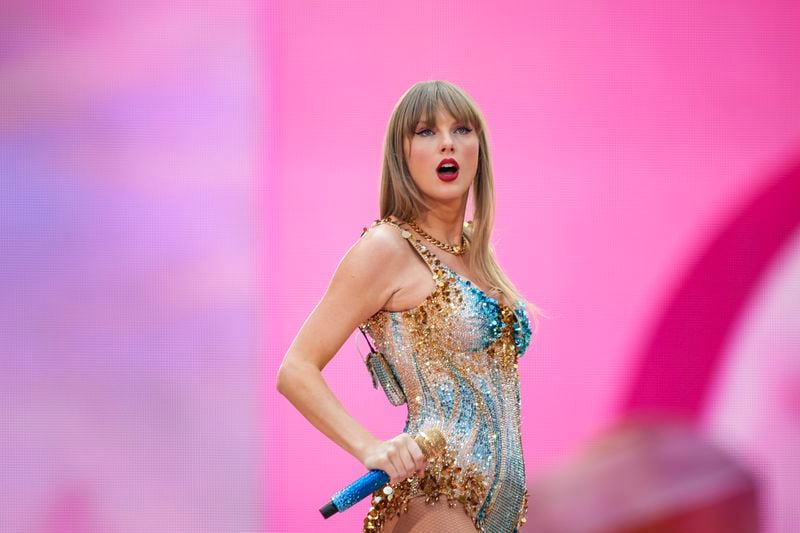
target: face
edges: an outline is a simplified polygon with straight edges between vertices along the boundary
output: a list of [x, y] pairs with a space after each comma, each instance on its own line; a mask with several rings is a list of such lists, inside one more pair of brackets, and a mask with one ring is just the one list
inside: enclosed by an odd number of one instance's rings
[[[426, 120], [424, 116], [416, 126], [412, 138], [404, 143], [406, 161], [413, 179], [423, 195], [436, 202], [448, 202], [465, 200], [477, 172], [479, 148], [479, 138], [471, 124], [459, 122], [448, 113], [440, 109], [434, 120]], [[451, 164], [449, 167], [442, 162]]]

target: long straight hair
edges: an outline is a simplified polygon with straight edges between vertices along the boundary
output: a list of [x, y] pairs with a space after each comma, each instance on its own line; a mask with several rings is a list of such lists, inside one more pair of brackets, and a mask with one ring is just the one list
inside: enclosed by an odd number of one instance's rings
[[434, 117], [439, 109], [446, 110], [454, 119], [468, 124], [475, 130], [479, 140], [478, 168], [471, 190], [474, 209], [472, 221], [465, 223], [464, 233], [469, 246], [468, 262], [470, 270], [480, 281], [501, 292], [514, 303], [522, 299], [533, 312], [531, 316], [537, 325], [539, 316], [546, 316], [539, 307], [525, 300], [497, 263], [490, 239], [493, 226], [495, 201], [493, 175], [489, 153], [485, 120], [477, 106], [468, 94], [460, 88], [446, 81], [434, 80], [417, 83], [407, 90], [395, 105], [387, 127], [384, 147], [380, 194], [380, 217], [394, 216], [402, 220], [416, 219], [429, 208], [410, 174], [404, 152], [404, 141], [410, 140], [420, 119]]

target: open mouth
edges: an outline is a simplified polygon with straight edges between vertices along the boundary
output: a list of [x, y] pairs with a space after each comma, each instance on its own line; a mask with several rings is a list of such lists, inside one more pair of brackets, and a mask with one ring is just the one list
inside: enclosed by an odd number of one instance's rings
[[457, 162], [453, 159], [444, 159], [439, 165], [436, 170], [439, 178], [445, 181], [451, 181], [458, 176], [459, 167]]

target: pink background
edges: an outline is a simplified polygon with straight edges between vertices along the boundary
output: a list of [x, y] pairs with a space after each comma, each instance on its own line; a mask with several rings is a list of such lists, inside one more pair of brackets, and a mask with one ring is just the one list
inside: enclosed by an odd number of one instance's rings
[[[671, 301], [721, 230], [800, 155], [800, 8], [794, 2], [668, 2], [503, 2], [495, 5], [473, 2], [277, 2], [267, 18], [270, 100], [267, 127], [269, 277], [267, 311], [273, 330], [266, 350], [268, 380], [300, 326], [322, 294], [340, 258], [376, 214], [381, 142], [393, 104], [413, 82], [443, 78], [464, 87], [475, 99], [487, 118], [498, 193], [494, 241], [502, 265], [528, 298], [550, 313], [521, 364], [524, 442], [529, 477], [574, 451], [645, 394], [631, 396], [641, 363]], [[365, 502], [323, 524], [316, 510], [342, 485], [361, 474], [362, 467], [305, 421], [272, 387], [268, 387], [268, 464], [271, 493], [267, 523], [273, 531], [356, 531], [369, 505]], [[402, 430], [406, 410], [393, 407], [373, 388], [356, 349], [364, 344], [353, 336], [324, 371], [325, 378], [351, 414], [384, 439]], [[785, 331], [774, 341], [792, 354], [792, 372], [798, 375], [799, 340]], [[790, 479], [800, 477], [800, 465], [784, 452], [780, 459]], [[684, 369], [680, 360], [660, 363], [649, 376], [657, 385], [659, 372]], [[796, 436], [798, 417], [785, 416], [778, 437]], [[725, 304], [710, 295], [698, 312], [711, 314]], [[747, 301], [752, 293], [719, 284], [717, 297], [731, 290]], [[798, 283], [797, 264], [786, 264], [784, 275]], [[675, 412], [693, 412], [690, 401], [675, 403]], [[680, 397], [681, 383], [670, 382], [671, 396]], [[689, 317], [682, 334], [698, 335]], [[737, 410], [718, 413], [736, 421]]]

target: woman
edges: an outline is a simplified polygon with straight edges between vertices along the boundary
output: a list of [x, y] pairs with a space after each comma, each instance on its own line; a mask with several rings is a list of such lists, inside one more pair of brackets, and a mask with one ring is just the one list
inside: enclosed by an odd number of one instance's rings
[[[524, 522], [527, 499], [519, 424], [519, 384], [516, 360], [526, 351], [532, 333], [525, 302], [499, 267], [489, 245], [494, 206], [493, 180], [483, 116], [469, 96], [461, 89], [444, 81], [427, 81], [412, 86], [396, 104], [388, 125], [384, 151], [380, 203], [381, 219], [367, 229], [342, 259], [322, 300], [308, 318], [286, 354], [278, 375], [278, 388], [310, 422], [369, 469], [383, 469], [391, 478], [388, 486], [374, 493], [363, 531], [408, 532], [481, 530], [502, 533], [514, 531]], [[321, 371], [357, 326], [376, 342], [368, 360], [375, 379], [381, 382], [392, 404], [408, 403], [408, 418], [403, 433], [382, 442], [348, 414], [321, 377]], [[448, 443], [444, 453], [427, 461], [412, 436], [439, 427]], [[464, 224], [470, 190], [473, 196], [474, 222]], [[529, 303], [535, 319], [540, 310]]]

